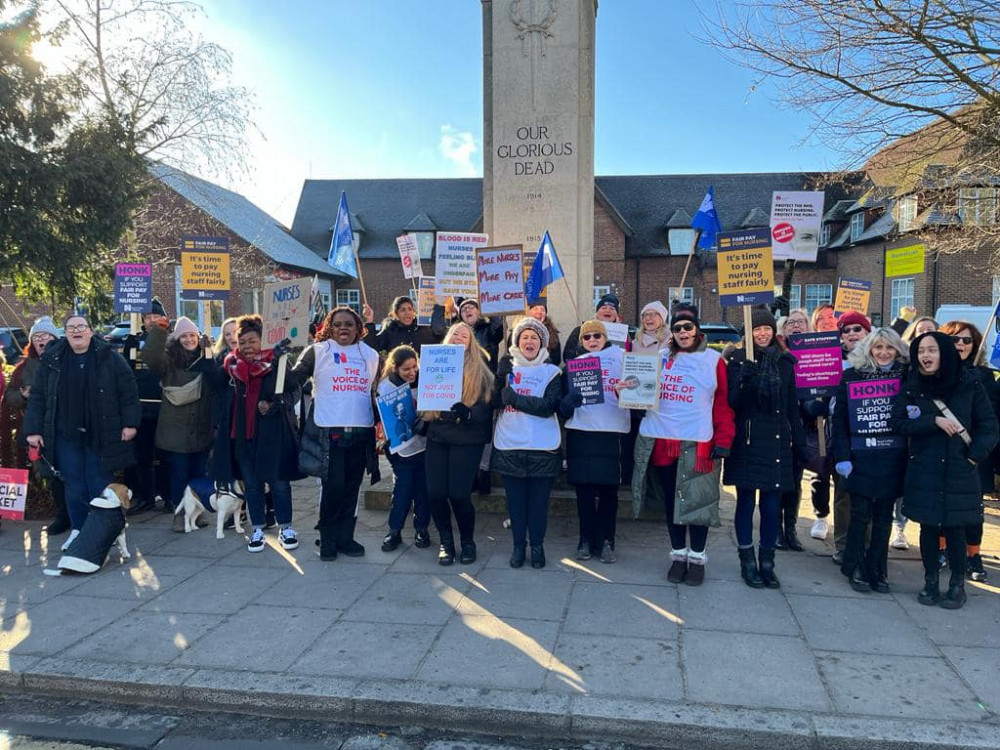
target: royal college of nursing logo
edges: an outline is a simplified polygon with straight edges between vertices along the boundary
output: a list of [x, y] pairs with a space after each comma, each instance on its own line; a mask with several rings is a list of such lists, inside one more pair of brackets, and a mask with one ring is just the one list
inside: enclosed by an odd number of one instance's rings
[[333, 357], [334, 355], [334, 360], [336, 364], [348, 364], [348, 359], [346, 353], [334, 352]]

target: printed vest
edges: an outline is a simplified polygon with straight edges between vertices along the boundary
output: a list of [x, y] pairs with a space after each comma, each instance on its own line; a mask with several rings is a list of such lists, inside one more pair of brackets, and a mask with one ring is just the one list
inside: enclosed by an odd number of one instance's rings
[[314, 344], [315, 363], [313, 375], [314, 383], [314, 420], [318, 427], [373, 427], [374, 417], [371, 391], [377, 375], [379, 360], [379, 354], [362, 342], [344, 347], [330, 340]]
[[629, 433], [630, 429], [630, 414], [628, 410], [619, 408], [617, 395], [614, 389], [615, 384], [620, 380], [624, 351], [621, 347], [612, 346], [595, 353], [586, 352], [577, 358], [597, 356], [601, 360], [605, 403], [582, 406], [575, 409], [573, 415], [566, 423], [566, 428], [584, 431]]
[[[494, 436], [494, 446], [500, 450], [556, 450], [560, 446], [561, 438], [558, 420], [555, 414], [542, 418], [517, 411], [511, 407], [506, 407], [499, 413]], [[510, 384], [518, 394], [529, 396], [542, 397], [549, 383], [560, 374], [560, 369], [550, 363], [529, 367], [515, 366], [512, 371]]]
[[664, 349], [660, 353], [662, 363], [658, 409], [647, 411], [640, 425], [640, 434], [646, 437], [687, 441], [706, 442], [712, 439], [714, 434], [713, 417], [714, 398], [717, 386], [717, 369], [721, 354], [712, 349], [694, 353], [680, 353], [671, 359], [668, 350]]

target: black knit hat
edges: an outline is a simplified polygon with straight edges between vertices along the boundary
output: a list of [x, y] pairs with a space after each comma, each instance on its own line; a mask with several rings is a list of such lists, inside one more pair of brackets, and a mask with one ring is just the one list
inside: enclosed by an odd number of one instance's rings
[[752, 328], [767, 326], [771, 328], [773, 332], [777, 331], [775, 316], [765, 307], [756, 307], [751, 311]]
[[151, 310], [144, 314], [153, 314], [161, 316], [166, 317], [166, 313], [164, 308], [161, 302], [158, 298], [153, 298], [151, 305]]
[[670, 323], [671, 327], [678, 322], [689, 321], [693, 323], [696, 327], [700, 327], [699, 314], [698, 308], [695, 305], [683, 303], [678, 303], [671, 309], [671, 318]]
[[606, 294], [599, 299], [595, 306], [595, 310], [599, 310], [603, 305], [612, 305], [616, 311], [620, 311], [620, 300], [615, 294]]

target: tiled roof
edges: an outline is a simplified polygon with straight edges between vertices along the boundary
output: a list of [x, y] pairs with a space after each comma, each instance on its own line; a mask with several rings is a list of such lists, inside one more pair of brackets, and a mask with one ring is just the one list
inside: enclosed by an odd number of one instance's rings
[[677, 208], [668, 219], [665, 226], [669, 229], [676, 228], [690, 228], [692, 219], [691, 215], [683, 208]]
[[844, 226], [838, 234], [831, 238], [829, 242], [824, 247], [828, 249], [840, 249], [846, 247], [850, 244], [850, 224]]
[[770, 223], [770, 216], [769, 212], [759, 207], [755, 207], [749, 211], [740, 224], [740, 228], [767, 227]]
[[852, 199], [838, 200], [823, 216], [823, 222], [846, 221], [848, 218], [847, 210], [857, 202]]
[[858, 244], [874, 240], [882, 239], [887, 237], [895, 230], [897, 225], [894, 217], [892, 208], [894, 204], [891, 202], [885, 212], [869, 225], [859, 237], [853, 242]]

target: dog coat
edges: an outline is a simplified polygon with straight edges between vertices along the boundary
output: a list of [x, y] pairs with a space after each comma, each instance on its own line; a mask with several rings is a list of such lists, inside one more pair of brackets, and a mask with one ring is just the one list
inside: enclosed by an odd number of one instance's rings
[[224, 491], [237, 497], [243, 500], [243, 496], [238, 493], [231, 487], [227, 487], [217, 488], [214, 480], [208, 477], [198, 477], [190, 481], [188, 485], [194, 495], [208, 512], [217, 513], [217, 508], [213, 507], [212, 502], [213, 495], [217, 492]]
[[125, 510], [119, 505], [109, 508], [110, 501], [103, 498], [96, 498], [91, 501], [88, 516], [80, 532], [61, 557], [57, 565], [59, 569], [82, 573], [95, 573], [104, 565], [111, 548], [125, 527], [126, 523]]

